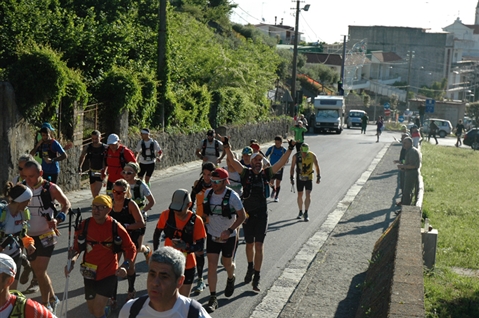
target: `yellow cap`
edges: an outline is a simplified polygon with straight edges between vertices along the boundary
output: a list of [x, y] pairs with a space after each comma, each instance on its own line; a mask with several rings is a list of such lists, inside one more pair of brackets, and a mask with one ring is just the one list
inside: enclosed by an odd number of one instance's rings
[[92, 204], [97, 204], [106, 206], [110, 208], [112, 208], [112, 199], [107, 195], [97, 195], [93, 200]]

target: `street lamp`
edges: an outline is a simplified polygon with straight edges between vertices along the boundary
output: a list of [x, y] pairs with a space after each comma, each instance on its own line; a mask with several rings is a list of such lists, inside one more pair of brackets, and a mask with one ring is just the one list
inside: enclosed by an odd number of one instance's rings
[[311, 5], [307, 4], [303, 7], [305, 8], [300, 8], [300, 0], [296, 0], [296, 16], [295, 27], [294, 44], [293, 57], [292, 78], [291, 93], [293, 101], [292, 103], [290, 113], [291, 111], [291, 116], [294, 116], [296, 100], [296, 92], [297, 60], [297, 55], [298, 37], [299, 19], [299, 15], [301, 10], [308, 11]]

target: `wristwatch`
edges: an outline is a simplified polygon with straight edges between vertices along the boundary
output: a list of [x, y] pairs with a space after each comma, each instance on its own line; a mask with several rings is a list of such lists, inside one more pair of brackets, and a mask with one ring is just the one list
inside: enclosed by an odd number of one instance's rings
[[130, 262], [127, 260], [126, 259], [120, 267], [125, 268], [123, 269], [128, 270], [130, 267]]

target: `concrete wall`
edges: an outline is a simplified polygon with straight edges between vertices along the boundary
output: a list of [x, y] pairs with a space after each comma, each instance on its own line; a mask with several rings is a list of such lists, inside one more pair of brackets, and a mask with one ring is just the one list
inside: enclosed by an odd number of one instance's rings
[[[164, 156], [162, 162], [157, 164], [156, 169], [165, 168], [193, 161], [198, 159], [195, 155], [195, 151], [200, 145], [202, 140], [206, 138], [206, 130], [204, 133], [182, 134], [170, 134], [166, 133], [160, 134], [152, 134], [152, 137], [158, 141], [163, 150]], [[292, 125], [292, 121], [288, 119], [280, 119], [269, 122], [256, 124], [249, 124], [238, 127], [220, 127], [216, 129], [216, 132], [222, 135], [231, 136], [230, 142], [232, 145], [232, 149], [239, 149], [248, 145], [251, 139], [257, 139], [259, 143], [269, 142], [273, 140], [276, 135], [285, 136]], [[141, 136], [129, 136], [124, 142], [130, 149], [134, 150]]]

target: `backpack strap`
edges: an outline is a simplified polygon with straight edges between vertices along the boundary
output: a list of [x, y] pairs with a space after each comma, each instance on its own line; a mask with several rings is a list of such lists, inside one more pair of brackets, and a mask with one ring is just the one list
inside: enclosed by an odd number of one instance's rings
[[219, 142], [216, 138], [215, 140], [215, 153], [216, 157], [219, 157], [220, 156], [219, 151]]
[[205, 139], [204, 138], [203, 143], [201, 154], [203, 156], [205, 156], [206, 149], [207, 143], [207, 139]]
[[194, 299], [191, 299], [191, 300], [188, 313], [187, 318], [198, 318], [202, 307], [200, 303]]
[[130, 308], [129, 318], [136, 318], [137, 316], [141, 310], [144, 304], [148, 298], [148, 294], [141, 296], [136, 300], [135, 300]]
[[11, 290], [10, 293], [16, 296], [15, 302], [14, 302], [12, 311], [8, 317], [11, 318], [21, 318], [25, 317], [25, 309], [27, 301], [27, 298], [20, 292], [15, 290]]

